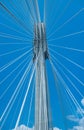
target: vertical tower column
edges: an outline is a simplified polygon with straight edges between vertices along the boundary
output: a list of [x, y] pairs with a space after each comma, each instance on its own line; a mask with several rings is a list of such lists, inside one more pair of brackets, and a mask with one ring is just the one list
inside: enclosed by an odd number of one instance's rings
[[47, 80], [46, 71], [46, 67], [45, 62], [47, 58], [48, 60], [49, 55], [48, 57], [48, 51], [47, 47], [46, 38], [45, 28], [43, 23], [39, 23], [35, 25], [35, 33], [34, 48], [34, 61], [38, 58], [36, 69], [36, 80], [35, 95], [35, 130], [52, 130], [51, 121], [50, 115], [49, 102], [48, 91]]

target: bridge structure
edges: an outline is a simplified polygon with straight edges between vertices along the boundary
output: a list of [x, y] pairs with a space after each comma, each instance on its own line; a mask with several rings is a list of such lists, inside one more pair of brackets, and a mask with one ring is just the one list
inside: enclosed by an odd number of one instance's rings
[[[0, 56], [5, 62], [4, 58], [2, 58], [3, 56], [10, 55], [14, 53], [16, 54], [23, 50], [23, 54], [19, 56], [17, 55], [15, 59], [10, 62], [6, 63], [4, 62], [5, 66], [0, 67], [0, 71], [2, 74], [2, 81], [0, 81], [0, 86], [1, 84], [2, 88], [0, 92], [2, 101], [1, 100], [2, 106], [0, 113], [1, 115], [0, 119], [1, 123], [0, 129], [3, 130], [8, 130], [14, 128], [14, 130], [25, 130], [30, 128], [23, 127], [25, 126], [29, 127], [31, 123], [31, 127], [33, 126], [35, 127], [29, 129], [31, 129], [38, 130], [51, 130], [55, 129], [53, 126], [52, 116], [51, 109], [49, 92], [49, 88], [47, 78], [46, 61], [49, 60], [51, 66], [53, 71], [54, 76], [55, 84], [56, 95], [55, 96], [58, 102], [56, 102], [55, 107], [57, 109], [56, 113], [57, 113], [53, 119], [54, 120], [55, 120], [56, 127], [58, 122], [58, 127], [62, 127], [63, 130], [66, 130], [70, 128], [74, 129], [74, 123], [75, 122], [69, 123], [75, 119], [76, 121], [79, 120], [79, 122], [77, 122], [77, 128], [80, 129], [80, 128], [84, 129], [84, 123], [81, 126], [80, 122], [84, 119], [84, 112], [82, 108], [83, 105], [84, 107], [84, 90], [83, 92], [80, 86], [80, 88], [75, 85], [74, 80], [72, 82], [72, 78], [76, 80], [81, 86], [84, 86], [84, 83], [74, 74], [72, 70], [73, 66], [77, 67], [83, 71], [84, 67], [74, 61], [74, 59], [72, 60], [66, 56], [65, 57], [65, 52], [61, 54], [62, 50], [58, 51], [60, 49], [66, 50], [74, 52], [79, 52], [83, 55], [84, 50], [74, 48], [70, 48], [71, 44], [71, 42], [69, 47], [66, 47], [64, 42], [64, 46], [61, 46], [59, 41], [58, 43], [57, 42], [56, 40], [60, 40], [64, 38], [70, 37], [84, 33], [83, 29], [82, 31], [81, 31], [65, 35], [54, 38], [52, 36], [58, 31], [71, 21], [74, 18], [78, 15], [84, 11], [83, 7], [78, 11], [70, 18], [57, 28], [53, 33], [49, 35], [47, 40], [46, 33], [46, 21], [48, 21], [44, 13], [44, 22], [41, 22], [40, 15], [40, 13], [38, 5], [38, 0], [34, 0], [30, 1], [26, 0], [21, 3], [16, 4], [16, 0], [14, 4], [10, 1], [11, 5], [15, 10], [18, 5], [20, 10], [24, 4], [25, 11], [22, 10], [23, 16], [26, 14], [24, 18], [17, 15], [16, 11], [12, 10], [10, 7], [9, 3], [3, 2], [0, 1], [0, 10], [3, 16], [3, 10], [6, 14], [7, 12], [7, 17], [9, 21], [11, 17], [14, 23], [13, 23], [16, 28], [11, 28], [10, 25], [12, 25], [10, 21], [7, 22], [7, 25], [3, 24], [3, 22], [6, 17], [4, 18], [0, 16], [1, 17], [2, 25], [0, 22], [1, 29], [4, 30], [3, 26], [4, 27], [7, 28], [7, 33], [9, 32], [13, 35], [0, 32], [0, 36], [2, 39], [3, 43], [5, 43], [4, 39], [6, 38], [6, 40], [14, 42], [12, 39], [18, 42], [23, 43], [24, 46], [28, 45], [27, 48], [25, 47], [21, 49], [17, 49], [13, 51], [11, 51], [1, 55], [0, 53]], [[30, 108], [32, 104], [32, 96], [30, 100], [29, 93], [30, 89], [32, 85], [33, 78], [35, 78], [35, 100], [34, 98], [35, 104], [35, 109], [34, 118], [35, 122], [31, 122], [30, 119], [31, 110]], [[22, 62], [16, 64], [17, 67], [13, 66], [13, 70], [9, 73], [10, 69], [9, 69], [6, 74], [5, 70], [21, 59], [22, 57]], [[76, 95], [74, 94], [75, 90], [78, 95], [80, 96], [77, 97], [80, 97], [81, 103], [76, 99]], [[67, 63], [68, 61], [72, 67], [70, 71], [66, 64], [65, 66], [63, 65]], [[14, 76], [11, 80], [10, 76], [16, 72], [14, 71], [17, 71], [16, 77]], [[25, 116], [22, 116], [26, 114], [25, 113], [24, 111], [26, 107], [26, 112], [28, 115], [28, 119], [26, 115], [26, 122], [25, 119], [24, 120]], [[55, 24], [51, 29], [47, 30], [48, 34], [52, 31], [55, 26]], [[61, 62], [64, 60], [59, 60], [59, 57], [63, 59], [67, 62]], [[19, 82], [17, 84], [15, 83], [16, 79], [19, 79]], [[12, 119], [13, 121], [11, 122], [9, 126], [9, 120]], [[30, 53], [34, 53], [32, 57], [30, 57]], [[23, 94], [23, 97], [20, 98], [20, 94]], [[67, 4], [68, 6], [70, 2], [68, 0]], [[27, 102], [27, 98], [31, 101]], [[20, 103], [17, 99], [21, 99]], [[11, 32], [14, 31], [14, 36]], [[55, 42], [58, 44], [59, 43], [59, 45], [55, 45]], [[21, 68], [20, 64], [24, 66]], [[3, 102], [7, 100], [6, 104]], [[29, 16], [29, 19], [27, 19], [27, 16]], [[12, 31], [8, 31], [8, 29], [12, 30]], [[23, 30], [21, 31], [17, 30], [19, 29]], [[33, 44], [33, 49], [31, 49], [31, 48]], [[22, 126], [21, 129], [18, 127]], [[33, 26], [28, 26], [31, 24]], [[74, 53], [70, 53], [70, 55], [73, 54]], [[29, 51], [29, 46], [30, 46], [30, 50]], [[56, 128], [56, 129], [57, 130], [60, 128]], [[17, 11], [18, 13], [18, 9], [17, 7]], [[29, 44], [28, 42], [30, 42], [30, 45]], [[4, 50], [7, 49], [6, 47]], [[21, 78], [17, 78], [20, 77], [21, 75]], [[16, 35], [19, 34], [19, 36]], [[45, 6], [44, 9], [45, 11]], [[66, 7], [65, 10], [67, 9]], [[6, 82], [8, 81], [9, 83]], [[11, 88], [12, 85], [12, 90]], [[29, 103], [28, 105], [26, 104]], [[15, 112], [14, 114], [12, 113]]]
[[36, 73], [36, 78], [35, 95], [35, 130], [53, 130], [52, 126], [51, 117], [50, 107], [49, 96], [48, 89], [47, 78], [46, 69], [46, 65], [45, 63], [48, 58], [49, 60], [49, 54], [47, 44], [46, 36], [46, 32], [44, 23], [37, 23], [35, 26], [35, 31], [34, 29], [35, 34], [34, 45], [34, 62], [37, 58]]

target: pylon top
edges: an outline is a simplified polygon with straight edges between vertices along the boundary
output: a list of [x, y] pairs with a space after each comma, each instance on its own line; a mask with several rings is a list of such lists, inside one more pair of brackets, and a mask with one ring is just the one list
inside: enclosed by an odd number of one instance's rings
[[43, 23], [37, 23], [36, 25], [35, 23], [34, 30], [34, 61], [38, 55], [38, 54], [40, 50], [40, 48], [41, 48], [44, 54], [45, 58], [46, 59], [50, 58], [49, 57], [47, 44], [46, 35], [45, 24]]

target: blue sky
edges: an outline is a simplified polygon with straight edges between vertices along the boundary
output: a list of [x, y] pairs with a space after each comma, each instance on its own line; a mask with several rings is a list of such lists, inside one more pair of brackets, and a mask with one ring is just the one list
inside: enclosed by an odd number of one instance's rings
[[[40, 14], [42, 23], [44, 20], [44, 11], [45, 13], [45, 19], [46, 29], [47, 41], [49, 50], [50, 58], [54, 65], [55, 69], [53, 70], [51, 66], [50, 61], [46, 60], [46, 66], [47, 70], [48, 80], [50, 96], [50, 101], [52, 113], [52, 118], [53, 126], [56, 126], [65, 130], [65, 124], [67, 128], [73, 127], [73, 125], [77, 125], [77, 121], [73, 123], [65, 118], [70, 115], [73, 115], [77, 117], [82, 118], [77, 112], [78, 107], [75, 106], [72, 100], [65, 90], [65, 84], [62, 83], [62, 77], [81, 107], [81, 101], [84, 96], [84, 86], [83, 88], [84, 80], [84, 71], [83, 73], [84, 63], [84, 49], [84, 0], [73, 0], [46, 0], [44, 7], [44, 1], [38, 0]], [[12, 95], [20, 80], [31, 60], [33, 55], [33, 51], [31, 51], [27, 54], [23, 55], [24, 53], [30, 50], [33, 46], [33, 41], [34, 33], [33, 35], [34, 26], [34, 22], [26, 5], [25, 0], [20, 1], [15, 0], [11, 1], [1, 0], [1, 1], [11, 12], [20, 22], [16, 20], [10, 15], [0, 6], [0, 68], [1, 72], [0, 77], [0, 95], [2, 96], [1, 101], [0, 115], [1, 117]], [[32, 70], [32, 67], [30, 71], [27, 75], [24, 82], [21, 87], [22, 87], [7, 117], [8, 110], [12, 106], [10, 105], [1, 122], [3, 125], [2, 130], [8, 130], [14, 128], [21, 106], [28, 84]], [[28, 115], [33, 86], [34, 78], [33, 78], [30, 89], [22, 114], [19, 125], [22, 124], [27, 125]], [[29, 126], [32, 127], [34, 123], [34, 95], [33, 97], [32, 108], [30, 117]], [[19, 57], [22, 55], [24, 56], [9, 66], [4, 69], [3, 67], [18, 57]], [[76, 90], [71, 83], [73, 83], [77, 88]], [[10, 87], [4, 95], [5, 90], [10, 86]], [[29, 6], [32, 5], [28, 0]], [[16, 69], [12, 74], [11, 72], [16, 68]], [[76, 91], [79, 90], [81, 95]], [[31, 7], [32, 12], [33, 14], [33, 8]], [[64, 76], [67, 75], [68, 79]], [[6, 121], [4, 120], [7, 115]], [[18, 49], [20, 51], [14, 51]], [[45, 6], [45, 11], [43, 10]], [[19, 71], [21, 73], [18, 75]], [[61, 79], [59, 76], [60, 73]], [[16, 80], [14, 80], [15, 78], [16, 76]], [[53, 73], [54, 70], [54, 75]], [[56, 84], [55, 82], [56, 79]]]

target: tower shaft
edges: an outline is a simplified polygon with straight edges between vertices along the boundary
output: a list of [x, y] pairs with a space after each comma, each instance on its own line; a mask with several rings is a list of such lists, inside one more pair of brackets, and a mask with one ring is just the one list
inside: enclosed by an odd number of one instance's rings
[[35, 33], [34, 48], [34, 62], [36, 58], [37, 60], [38, 58], [36, 68], [36, 80], [35, 95], [35, 130], [52, 130], [51, 123], [50, 113], [49, 108], [49, 104], [48, 89], [47, 80], [46, 71], [46, 67], [45, 62], [48, 57], [48, 52], [47, 45], [46, 41], [45, 28], [43, 23], [37, 23], [39, 24], [35, 25]]

